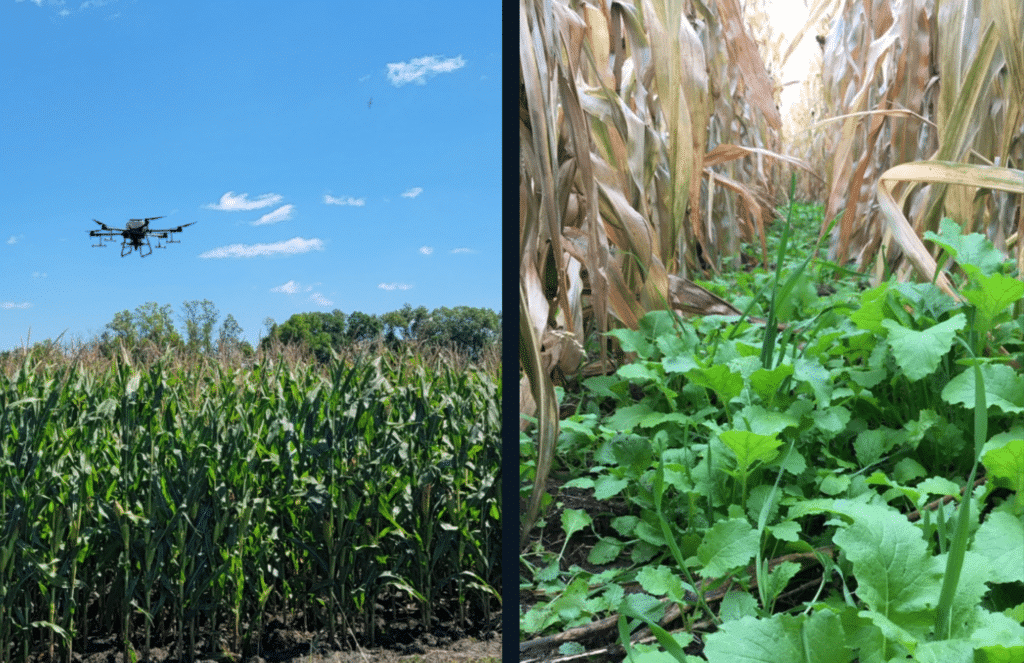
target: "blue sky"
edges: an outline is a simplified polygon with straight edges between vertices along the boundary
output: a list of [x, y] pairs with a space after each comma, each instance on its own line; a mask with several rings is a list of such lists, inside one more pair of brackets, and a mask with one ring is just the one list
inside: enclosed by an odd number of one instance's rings
[[[0, 337], [0, 351], [47, 339], [89, 340], [119, 313], [149, 302], [172, 306], [179, 333], [184, 301], [210, 299], [219, 311], [218, 326], [230, 312], [253, 343], [264, 333], [267, 316], [282, 324], [293, 313], [313, 311], [380, 314], [409, 304], [428, 308], [470, 306], [501, 310], [500, 99], [501, 6], [498, 2], [358, 3], [327, 0], [193, 2], [189, 0], [0, 0]], [[120, 240], [92, 249], [93, 219], [123, 229], [128, 219], [164, 215], [150, 227], [171, 228], [192, 222], [167, 249], [120, 258]]]

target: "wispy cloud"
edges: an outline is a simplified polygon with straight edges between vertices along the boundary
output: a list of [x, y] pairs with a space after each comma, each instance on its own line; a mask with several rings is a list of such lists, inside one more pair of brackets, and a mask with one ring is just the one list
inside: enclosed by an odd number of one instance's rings
[[[71, 15], [73, 11], [68, 9], [66, 0], [50, 0], [48, 3], [43, 0], [29, 0], [35, 5], [41, 7], [45, 4], [48, 4], [56, 9], [58, 16], [65, 17]], [[87, 10], [93, 9], [117, 2], [117, 0], [84, 0], [75, 12], [83, 12]], [[24, 0], [15, 0], [21, 2]]]
[[291, 280], [286, 283], [280, 286], [275, 287], [270, 289], [271, 292], [278, 292], [282, 293], [293, 294], [297, 292], [299, 288], [297, 283], [293, 280]]
[[309, 299], [319, 305], [325, 307], [333, 305], [333, 301], [329, 300], [320, 293], [319, 292], [315, 292], [310, 295]]
[[422, 246], [419, 248], [419, 252], [424, 255], [431, 255], [434, 251], [433, 247], [427, 246]]
[[216, 248], [200, 255], [199, 258], [244, 258], [260, 256], [267, 256], [281, 254], [297, 254], [304, 253], [314, 250], [324, 250], [323, 242], [316, 238], [308, 240], [300, 237], [296, 237], [286, 241], [268, 244], [237, 244]]
[[306, 292], [312, 291], [314, 287], [321, 284], [320, 282], [304, 285], [304, 286], [293, 280], [289, 280], [287, 283], [271, 288], [270, 292], [290, 294], [294, 294], [301, 291]]
[[324, 202], [325, 204], [344, 205], [358, 206], [360, 207], [365, 205], [365, 199], [360, 198], [358, 199], [351, 197], [345, 197], [337, 198], [330, 195], [325, 195]]
[[380, 283], [377, 288], [388, 291], [401, 290], [408, 290], [412, 288], [412, 286], [408, 284], [398, 283]]
[[454, 58], [442, 58], [438, 56], [427, 56], [413, 59], [407, 62], [387, 63], [388, 72], [387, 77], [395, 87], [399, 87], [407, 83], [414, 82], [421, 85], [425, 84], [426, 79], [440, 73], [447, 73], [462, 68], [466, 64], [461, 55]]
[[368, 74], [363, 76], [358, 79], [359, 82], [363, 82], [369, 79], [370, 77], [370, 75]]
[[6, 243], [12, 245], [17, 243], [18, 242], [18, 238], [16, 236], [12, 235], [7, 241]]
[[256, 221], [255, 221], [250, 224], [255, 226], [273, 224], [292, 218], [292, 212], [294, 208], [294, 204], [287, 204], [261, 217]]
[[218, 204], [205, 204], [202, 208], [209, 209], [227, 211], [245, 211], [263, 208], [277, 204], [284, 198], [280, 194], [264, 194], [251, 201], [247, 200], [249, 194], [245, 193], [235, 196], [233, 191], [229, 191], [222, 196]]
[[49, 275], [45, 272], [42, 272], [36, 271], [32, 273], [32, 278], [45, 278]]
[[16, 308], [23, 309], [28, 308], [32, 305], [27, 302], [16, 303], [12, 302], [0, 302], [0, 308], [5, 309], [12, 309]]
[[401, 194], [402, 197], [413, 198], [417, 197], [424, 190], [420, 187], [414, 187]]
[[473, 249], [461, 247], [463, 248], [456, 248], [451, 250], [451, 253], [455, 254], [464, 253], [477, 253]]

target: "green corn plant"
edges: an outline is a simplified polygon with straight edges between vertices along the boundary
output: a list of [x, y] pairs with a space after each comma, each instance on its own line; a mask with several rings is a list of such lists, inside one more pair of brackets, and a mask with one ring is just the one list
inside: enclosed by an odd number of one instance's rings
[[[499, 594], [500, 485], [495, 479], [500, 460], [500, 390], [493, 375], [407, 354], [337, 356], [326, 366], [294, 364], [269, 357], [241, 371], [206, 361], [187, 363], [168, 355], [146, 367], [126, 352], [96, 366], [45, 364], [30, 355], [0, 374], [0, 660], [27, 660], [38, 647], [70, 660], [79, 641], [98, 634], [116, 634], [126, 660], [149, 656], [153, 641], [171, 639], [178, 660], [193, 660], [199, 637], [225, 626], [233, 649], [258, 654], [264, 614], [294, 614], [295, 606], [324, 606], [321, 612], [305, 611], [306, 627], [323, 630], [335, 644], [362, 618], [372, 640], [376, 600], [405, 594], [421, 604], [421, 620], [431, 623], [429, 595], [481, 603], [488, 611]], [[443, 458], [457, 459], [461, 472], [436, 467]], [[424, 468], [436, 470], [426, 482], [416, 483]]]

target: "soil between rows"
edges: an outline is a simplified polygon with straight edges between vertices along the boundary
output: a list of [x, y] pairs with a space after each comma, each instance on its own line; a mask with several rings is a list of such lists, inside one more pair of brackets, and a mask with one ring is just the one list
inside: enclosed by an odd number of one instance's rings
[[[326, 631], [309, 631], [302, 628], [303, 616], [300, 612], [286, 624], [281, 616], [267, 617], [260, 646], [250, 645], [251, 652], [234, 652], [227, 646], [212, 646], [208, 634], [197, 640], [194, 660], [198, 663], [212, 662], [265, 663], [303, 662], [307, 663], [441, 663], [452, 661], [459, 663], [498, 663], [501, 659], [501, 608], [495, 605], [488, 621], [481, 615], [468, 615], [469, 623], [459, 626], [456, 606], [441, 604], [435, 615], [437, 619], [430, 632], [426, 632], [410, 606], [395, 620], [379, 621], [376, 647], [367, 647], [360, 633], [339, 643], [340, 647], [331, 647]], [[71, 657], [72, 663], [125, 663], [124, 649], [117, 635], [90, 637], [85, 646], [77, 645]], [[175, 653], [174, 638], [167, 642], [151, 642], [149, 663], [185, 663]], [[37, 649], [29, 658], [30, 663], [57, 663], [65, 660], [61, 654]], [[138, 663], [143, 663], [141, 646], [145, 633], [139, 628], [132, 638]], [[222, 628], [218, 639], [220, 643], [230, 643], [234, 639]]]

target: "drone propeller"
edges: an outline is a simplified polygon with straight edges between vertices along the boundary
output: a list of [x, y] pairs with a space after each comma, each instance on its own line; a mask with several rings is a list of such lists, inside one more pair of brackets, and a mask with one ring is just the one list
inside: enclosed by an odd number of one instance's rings
[[96, 224], [100, 225], [103, 230], [109, 230], [109, 229], [106, 225], [101, 222], [100, 222], [97, 220], [93, 219]]
[[190, 222], [192, 223], [184, 224], [179, 226], [175, 229], [173, 230], [168, 231], [170, 232], [182, 232], [183, 227], [187, 227], [195, 224], [197, 222]]

